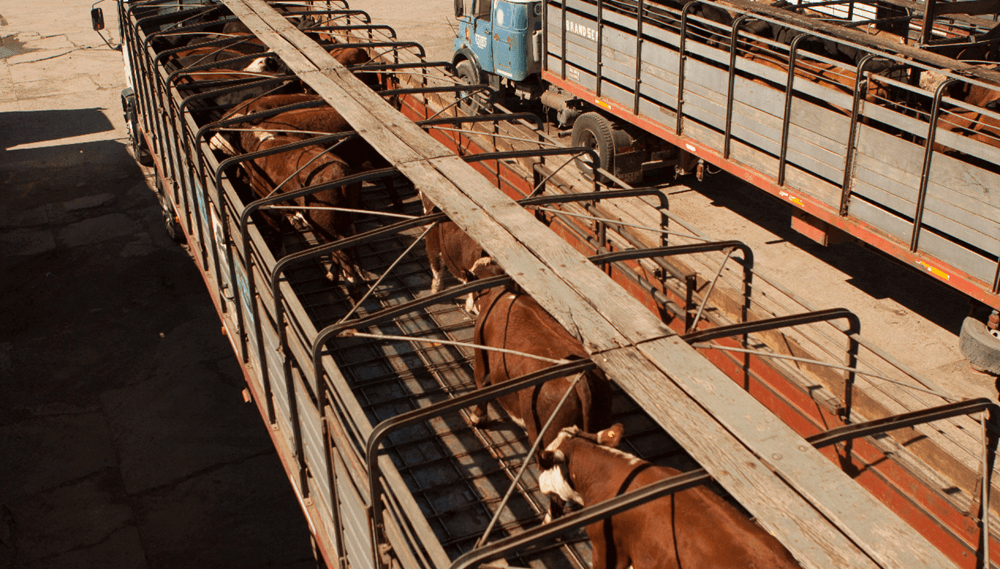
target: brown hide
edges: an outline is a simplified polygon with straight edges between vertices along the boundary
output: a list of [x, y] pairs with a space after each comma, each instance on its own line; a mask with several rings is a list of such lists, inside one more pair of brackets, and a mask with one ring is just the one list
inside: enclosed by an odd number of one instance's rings
[[295, 93], [293, 94], [279, 94], [260, 97], [239, 105], [228, 111], [222, 118], [229, 118], [262, 112], [298, 103], [322, 99], [318, 94]]
[[193, 48], [201, 44], [225, 39], [229, 39], [233, 42], [226, 45], [226, 49], [239, 52], [243, 54], [251, 54], [264, 52], [268, 49], [260, 39], [250, 34], [249, 31], [243, 33], [233, 32], [227, 32], [224, 30], [222, 34], [210, 34], [203, 36], [196, 37], [190, 41], [187, 45]]
[[228, 60], [245, 56], [241, 52], [229, 49], [221, 49], [217, 47], [195, 47], [177, 53], [175, 61], [181, 68], [199, 66], [212, 63], [214, 68], [220, 69], [239, 70], [249, 65], [250, 60], [242, 60], [234, 62], [229, 62]]
[[[804, 58], [797, 58], [795, 70], [795, 76], [826, 87], [840, 91], [853, 97], [856, 81], [856, 69], [836, 65], [821, 61]], [[774, 54], [751, 51], [740, 55], [746, 58], [771, 68], [776, 69], [787, 75], [788, 67], [787, 61], [777, 59]], [[873, 103], [890, 100], [890, 94], [884, 84], [878, 81], [870, 81], [865, 94], [866, 101]], [[827, 107], [848, 116], [852, 114], [852, 109], [826, 103]], [[767, 84], [764, 80], [757, 79], [751, 79], [756, 82]]]
[[[582, 344], [574, 338], [532, 298], [503, 286], [487, 290], [475, 300], [479, 311], [474, 332], [474, 344], [497, 347], [554, 359], [589, 358]], [[577, 425], [585, 430], [595, 431], [611, 424], [611, 387], [603, 374], [598, 370], [588, 372], [560, 410], [552, 426], [543, 436], [543, 444], [548, 444], [563, 426]], [[575, 377], [564, 377], [499, 398], [499, 402], [509, 415], [523, 423], [532, 444]], [[479, 389], [551, 367], [552, 363], [536, 359], [493, 351], [475, 350], [475, 381]], [[486, 415], [486, 407], [485, 403], [474, 410], [474, 422]], [[477, 270], [477, 277], [486, 276]]]
[[[255, 159], [248, 171], [250, 184], [257, 196], [264, 197], [271, 195], [277, 185], [282, 184], [277, 193], [282, 194], [294, 192], [308, 187], [333, 182], [353, 173], [349, 165], [339, 157], [317, 145], [313, 145]], [[329, 243], [353, 234], [353, 214], [339, 211], [308, 209], [300, 212], [304, 218], [320, 236]], [[360, 183], [348, 186], [325, 190], [293, 200], [295, 205], [311, 207], [334, 207], [357, 209], [360, 197]], [[334, 254], [334, 261], [351, 280], [357, 277], [356, 264], [346, 251], [339, 251]], [[293, 138], [274, 136], [258, 142], [246, 151], [266, 150], [296, 142]]]
[[[338, 62], [348, 68], [365, 64], [372, 60], [370, 55], [366, 49], [354, 47], [345, 47], [331, 50], [330, 53]], [[360, 72], [360, 70], [354, 70], [355, 74], [362, 82], [371, 87], [375, 87], [379, 82], [379, 78], [378, 74], [370, 72]]]
[[466, 274], [484, 254], [483, 248], [454, 223], [449, 221], [441, 223], [430, 230], [425, 238], [425, 244], [432, 274], [432, 283], [431, 292], [436, 293], [442, 290], [445, 268], [449, 271], [454, 277], [463, 283], [467, 282]]
[[[455, 224], [449, 221], [441, 223], [430, 229], [425, 238], [425, 246], [432, 273], [431, 293], [436, 293], [442, 291], [444, 276], [445, 268], [457, 279], [464, 283], [468, 280], [466, 274], [484, 254], [482, 247]], [[424, 215], [432, 212], [435, 206], [425, 196], [421, 195]]]
[[[586, 531], [593, 545], [593, 569], [692, 569], [699, 568], [726, 569], [783, 569], [800, 567], [780, 542], [707, 487], [699, 486], [652, 501], [587, 526]], [[613, 448], [621, 438], [621, 424], [591, 436], [566, 428], [539, 458], [544, 470], [540, 483], [545, 491], [550, 490], [552, 481], [558, 479], [571, 486], [584, 506], [593, 505], [681, 473], [675, 469], [654, 465]]]

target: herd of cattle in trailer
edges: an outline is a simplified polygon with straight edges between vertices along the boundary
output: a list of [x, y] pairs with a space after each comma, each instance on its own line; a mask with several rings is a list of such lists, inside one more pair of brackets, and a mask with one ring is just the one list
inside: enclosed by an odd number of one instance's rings
[[[360, 234], [359, 220], [380, 215], [409, 219], [393, 165], [360, 136], [343, 116], [288, 68], [245, 24], [218, 9], [208, 8], [181, 22], [197, 31], [160, 32], [150, 44], [177, 90], [189, 94], [220, 90], [197, 109], [200, 124], [214, 123], [205, 145], [246, 203], [264, 200], [270, 204], [254, 211], [250, 218], [276, 258], [290, 253], [287, 235], [303, 236], [312, 244], [334, 244]], [[507, 416], [525, 432], [540, 492], [548, 499], [545, 523], [564, 516], [572, 503], [587, 506], [678, 475], [678, 470], [648, 462], [617, 448], [630, 434], [614, 419], [614, 386], [599, 368], [592, 366], [495, 399], [494, 416]], [[730, 50], [734, 27], [811, 54], [793, 58], [742, 37], [739, 56], [781, 72], [800, 77], [854, 96], [861, 72], [879, 74], [869, 76], [864, 97], [871, 104], [898, 106], [916, 114], [934, 114], [940, 128], [1000, 149], [1000, 122], [989, 113], [997, 111], [1000, 89], [947, 80], [927, 70], [919, 76], [902, 76], [891, 61], [880, 61], [761, 20], [743, 21], [715, 5], [694, 2], [689, 11], [682, 3], [670, 7], [698, 17], [707, 44]], [[587, 526], [594, 569], [662, 569], [688, 567], [799, 567], [789, 550], [714, 487], [701, 485], [662, 497]], [[481, 390], [546, 370], [550, 366], [591, 358], [587, 348], [517, 284], [508, 279], [503, 284], [471, 291], [463, 308], [472, 323], [472, 370], [476, 388]], [[425, 295], [441, 293], [450, 280], [469, 284], [506, 275], [484, 248], [453, 222], [442, 218], [422, 230], [430, 286]], [[322, 257], [323, 289], [355, 312], [380, 285], [379, 269], [355, 246], [329, 248]], [[351, 45], [358, 37], [323, 27], [324, 18], [296, 17], [294, 8], [286, 15], [302, 31], [312, 33], [331, 56], [375, 92], [400, 90], [397, 78], [379, 71], [375, 50]], [[472, 427], [491, 429], [487, 401], [466, 409], [463, 417]], [[366, 195], [372, 185], [363, 174], [372, 174], [388, 198], [383, 211], [374, 211]], [[910, 81], [932, 94], [915, 102], [892, 84]], [[438, 211], [427, 195], [414, 197], [425, 217]], [[818, 99], [815, 103], [849, 116], [857, 111]], [[934, 149], [963, 159], [983, 162], [938, 143]], [[940, 102], [942, 95], [965, 104], [927, 107], [928, 101]], [[876, 30], [883, 36], [906, 42], [892, 31]], [[871, 122], [884, 132], [896, 134], [892, 126]], [[474, 90], [461, 95], [479, 98]]]

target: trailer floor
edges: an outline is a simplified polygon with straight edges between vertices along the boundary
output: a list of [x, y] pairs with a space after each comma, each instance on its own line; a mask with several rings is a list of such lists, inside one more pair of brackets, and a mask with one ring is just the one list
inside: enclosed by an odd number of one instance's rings
[[[242, 401], [243, 378], [200, 277], [187, 251], [168, 238], [147, 175], [129, 155], [120, 103], [123, 74], [120, 52], [110, 50], [90, 27], [87, 12], [92, 2], [72, 1], [44, 4], [0, 2], [0, 96], [0, 377], [0, 568], [167, 567], [314, 567], [307, 525], [256, 408]], [[103, 4], [108, 25], [116, 25], [113, 8]]]

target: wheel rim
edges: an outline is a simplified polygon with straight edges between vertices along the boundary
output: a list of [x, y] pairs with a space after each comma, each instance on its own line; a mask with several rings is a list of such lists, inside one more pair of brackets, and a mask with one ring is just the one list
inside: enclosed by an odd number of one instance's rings
[[[588, 130], [582, 133], [579, 146], [582, 147], [599, 152], [596, 136]], [[594, 170], [591, 165], [591, 157], [587, 155], [584, 155], [579, 158], [579, 163], [583, 165], [582, 169], [590, 176], [594, 176]]]
[[[461, 99], [459, 106], [462, 110], [471, 113], [475, 108], [475, 104], [471, 97], [472, 90], [468, 91], [463, 90], [458, 92], [458, 94]], [[458, 75], [459, 79], [468, 85], [472, 85], [472, 79], [466, 72], [460, 72]]]

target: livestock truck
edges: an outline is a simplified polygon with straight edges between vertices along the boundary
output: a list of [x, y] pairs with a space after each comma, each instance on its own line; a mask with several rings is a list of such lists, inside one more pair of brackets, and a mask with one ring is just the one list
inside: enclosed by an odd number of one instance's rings
[[471, 0], [455, 0], [455, 14], [459, 21], [453, 60], [460, 77], [472, 84], [490, 85], [493, 97], [538, 101], [548, 109], [554, 123], [571, 129], [572, 145], [597, 149], [602, 166], [623, 181], [636, 182], [655, 164], [702, 177], [706, 167], [725, 170], [793, 207], [791, 227], [823, 245], [848, 238], [870, 246], [994, 309], [989, 325], [969, 317], [960, 333], [962, 351], [976, 368], [1000, 375], [1000, 340], [995, 339], [1000, 298], [1000, 176], [1000, 75], [997, 71], [997, 5], [981, 2], [910, 2], [906, 0], [797, 2], [625, 0]]
[[[473, 115], [461, 110], [472, 87], [454, 76], [451, 62], [426, 61], [422, 48], [343, 2], [149, 0], [117, 4], [128, 83], [122, 99], [136, 158], [151, 163], [168, 230], [190, 249], [305, 517], [323, 565], [334, 568], [586, 567], [599, 564], [581, 528], [643, 503], [706, 483], [781, 542], [803, 567], [1000, 567], [996, 489], [997, 406], [987, 399], [957, 400], [862, 336], [857, 317], [848, 310], [816, 308], [755, 267], [752, 249], [737, 241], [715, 241], [672, 213], [662, 191], [596, 182], [614, 177], [591, 147], [566, 148], [533, 115], [490, 103]], [[599, 367], [611, 384], [614, 420], [626, 427], [620, 449], [656, 464], [672, 465], [685, 473], [571, 512], [545, 524], [546, 501], [525, 432], [494, 404], [486, 424], [472, 425], [470, 408], [508, 393]], [[473, 380], [475, 352], [495, 348], [475, 343], [474, 320], [460, 300], [467, 294], [501, 286], [531, 297], [582, 345], [588, 357], [556, 361], [543, 371], [479, 390]], [[259, 195], [251, 177], [253, 165], [313, 146], [333, 150], [346, 139], [370, 145], [369, 166], [332, 182]], [[438, 223], [453, 223], [481, 246], [506, 274], [431, 291], [431, 276], [421, 240]], [[319, 107], [337, 110], [351, 130], [309, 133], [265, 150], [226, 150], [214, 137], [239, 137], [284, 112]], [[290, 214], [306, 212], [299, 198], [361, 183], [353, 232], [328, 240]], [[238, 116], [235, 107], [279, 89], [309, 96], [302, 102]], [[334, 256], [350, 249], [358, 263], [361, 288], [328, 278]], [[371, 60], [348, 68], [333, 57], [347, 46], [366, 50]], [[566, 165], [582, 155], [592, 164], [590, 180]], [[223, 50], [253, 43], [248, 54], [217, 57]], [[262, 57], [277, 64], [269, 71], [245, 69]], [[227, 23], [247, 31], [226, 36]]]

